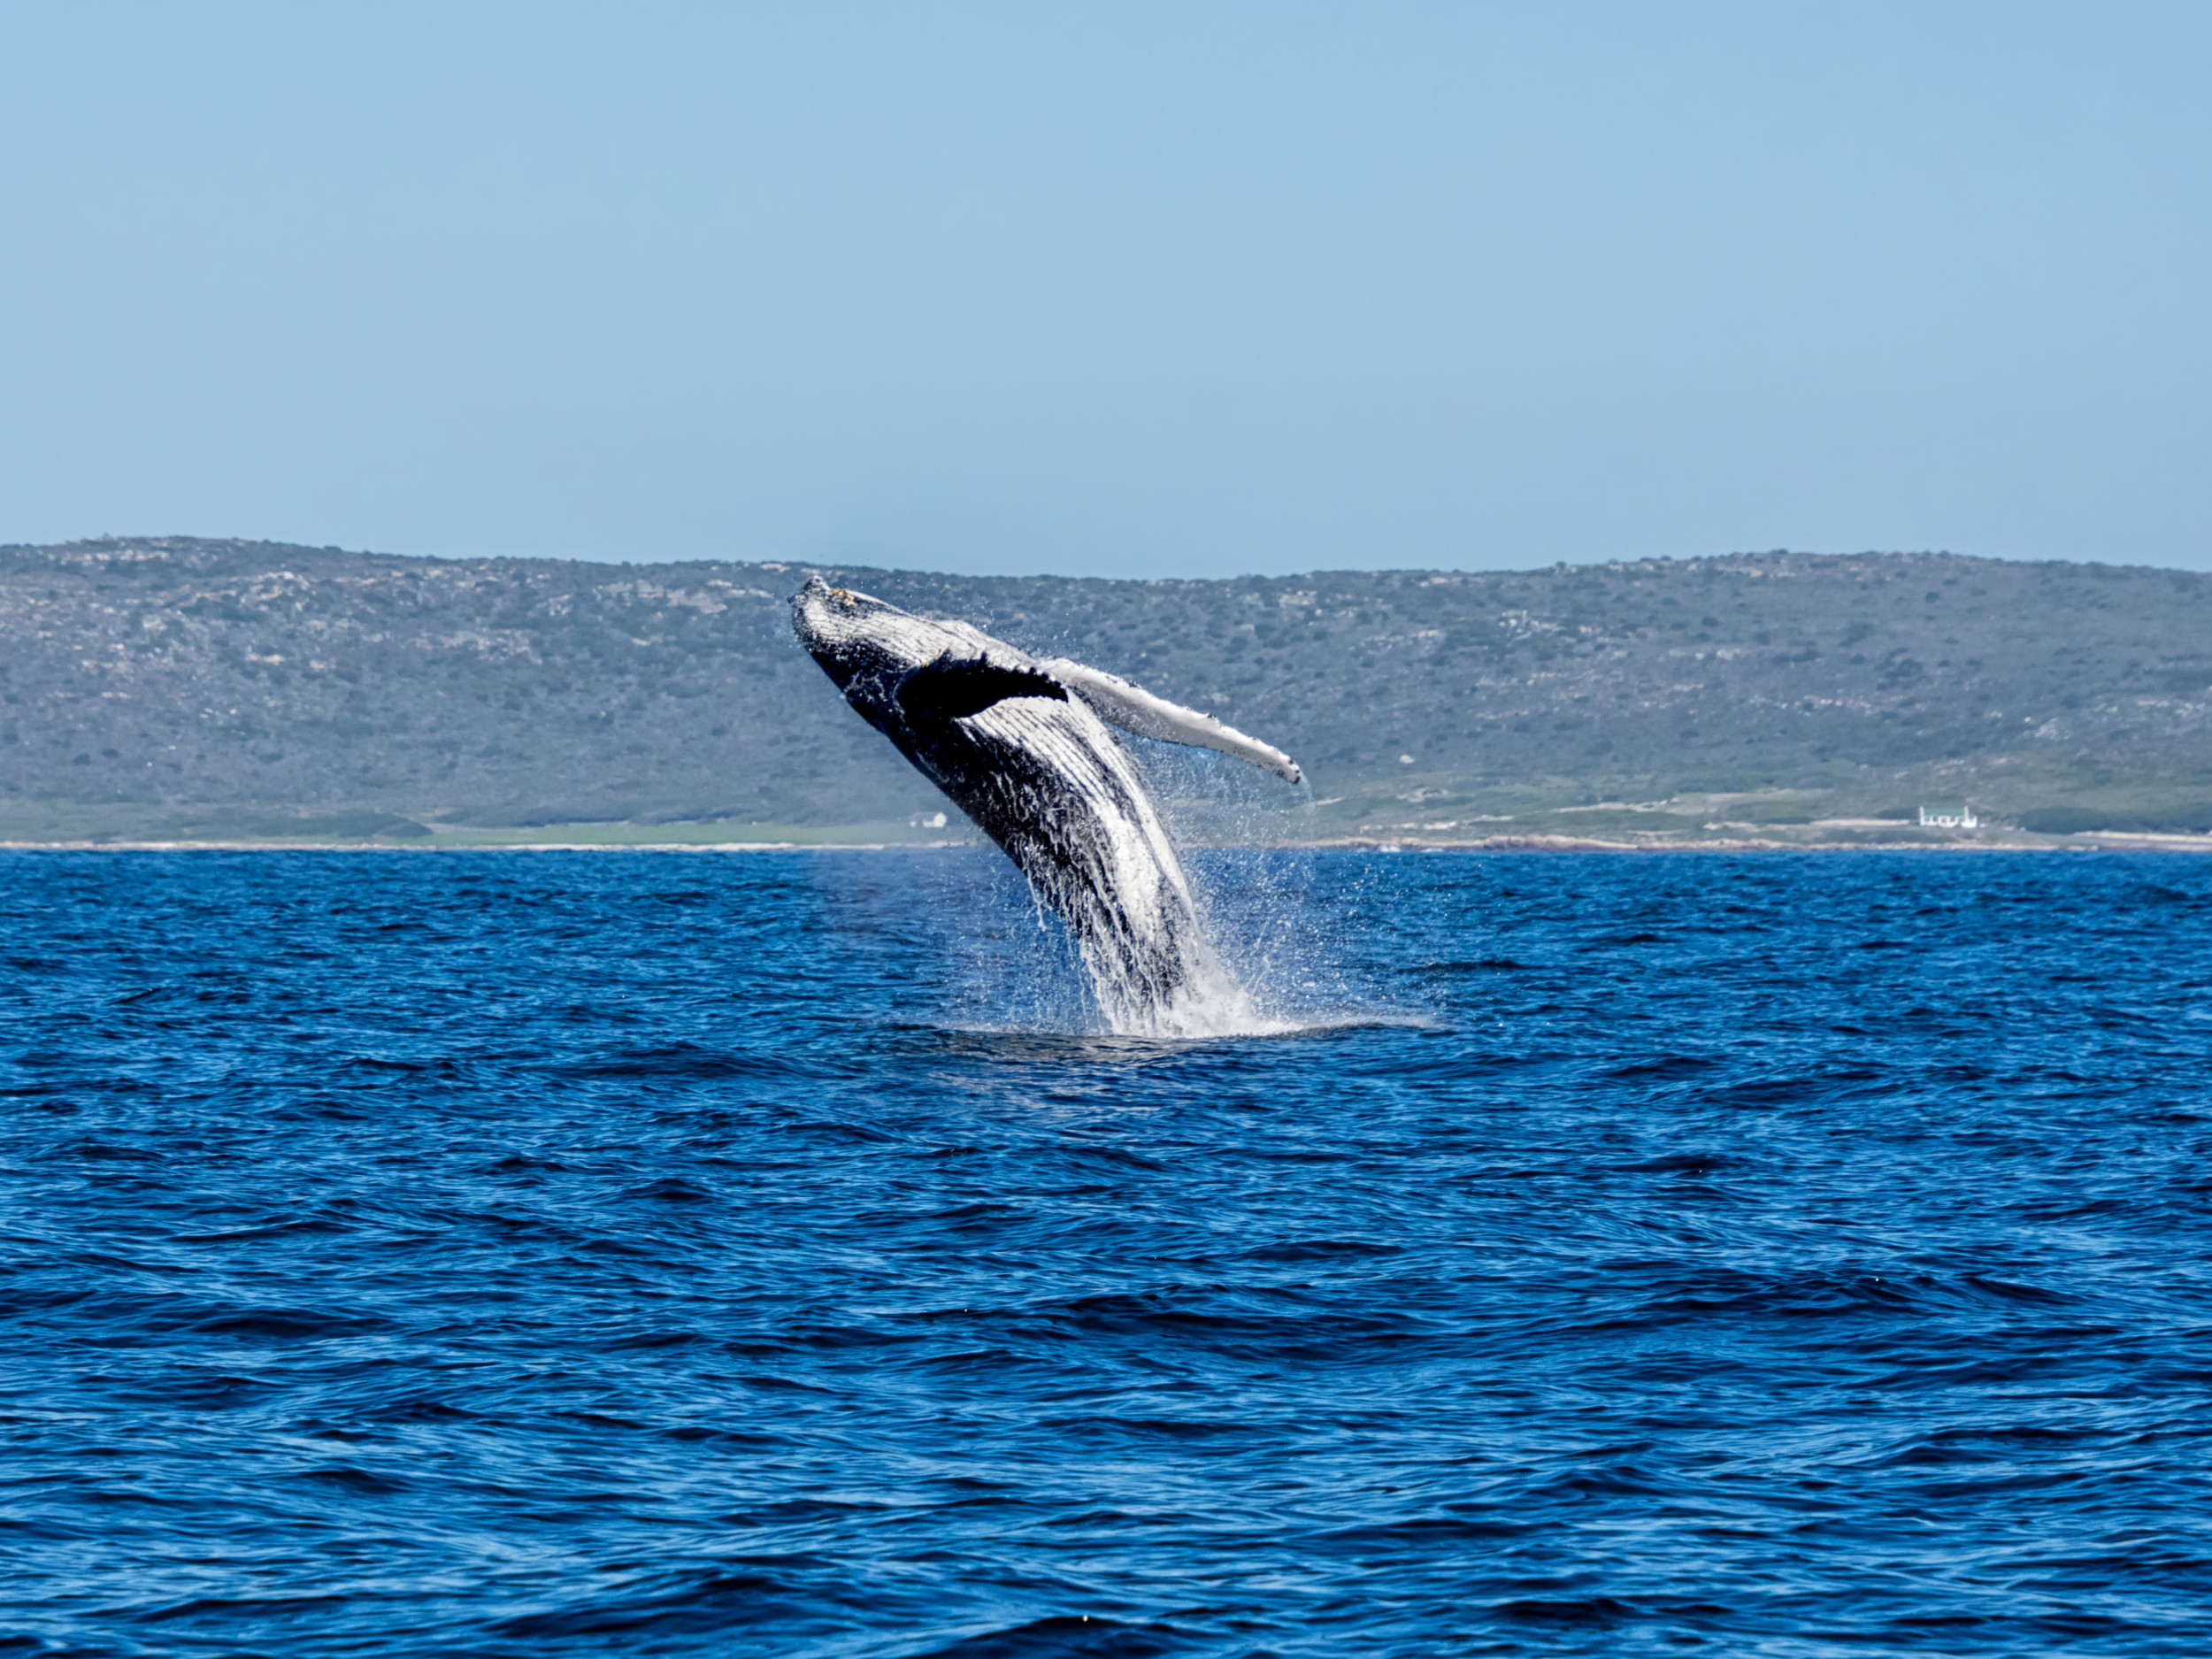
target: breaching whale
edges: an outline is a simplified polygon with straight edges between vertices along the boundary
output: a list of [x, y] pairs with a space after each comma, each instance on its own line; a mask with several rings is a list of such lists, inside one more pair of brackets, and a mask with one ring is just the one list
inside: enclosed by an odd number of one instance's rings
[[1211, 749], [1251, 761], [1295, 785], [1301, 771], [1281, 750], [1102, 671], [1060, 658], [1036, 658], [963, 622], [926, 619], [869, 595], [829, 586], [817, 574], [793, 600], [795, 634], [854, 708], [1004, 850], [1041, 899], [1070, 926], [1108, 1022], [1116, 1031], [1189, 1035], [1227, 1029], [1249, 1014], [1248, 1002], [1214, 962], [1199, 927], [1188, 880], [1141, 771], [1107, 722], [1140, 735]]

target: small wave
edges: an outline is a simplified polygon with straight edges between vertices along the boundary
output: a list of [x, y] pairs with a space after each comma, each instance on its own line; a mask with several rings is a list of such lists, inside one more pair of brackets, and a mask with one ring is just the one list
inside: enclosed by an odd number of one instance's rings
[[281, 1597], [251, 1598], [200, 1596], [142, 1611], [135, 1616], [140, 1623], [217, 1622], [229, 1624], [295, 1618], [303, 1614], [343, 1606], [347, 1597], [311, 1594]]
[[626, 1048], [587, 1062], [560, 1067], [563, 1074], [578, 1078], [695, 1079], [703, 1080], [747, 1078], [782, 1078], [810, 1075], [818, 1067], [785, 1056], [743, 1050], [713, 1050], [691, 1042], [660, 1047]]
[[1624, 1624], [1638, 1617], [1633, 1609], [1611, 1597], [1600, 1596], [1566, 1599], [1517, 1599], [1497, 1605], [1490, 1610], [1494, 1617], [1516, 1623], [1601, 1628]]
[[1210, 1640], [1161, 1624], [1133, 1624], [1085, 1616], [1067, 1616], [1048, 1618], [958, 1640], [917, 1655], [917, 1659], [1164, 1659], [1215, 1645]]

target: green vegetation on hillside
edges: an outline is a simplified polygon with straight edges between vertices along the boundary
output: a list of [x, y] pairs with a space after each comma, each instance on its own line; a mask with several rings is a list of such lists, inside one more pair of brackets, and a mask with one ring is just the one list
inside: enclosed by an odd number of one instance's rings
[[[1311, 803], [1288, 810], [1289, 793], [1175, 756], [1163, 768], [1202, 798], [1184, 809], [1194, 833], [1463, 839], [1502, 835], [1897, 840], [1917, 805], [1961, 806], [2039, 833], [2212, 830], [2212, 579], [2185, 572], [1901, 554], [1774, 554], [1488, 573], [1385, 571], [1202, 583], [967, 578], [824, 566], [826, 575], [918, 610], [965, 618], [1021, 645], [1090, 660], [1284, 746], [1308, 768]], [[790, 639], [786, 603], [807, 566], [700, 561], [611, 566], [534, 560], [434, 561], [258, 543], [141, 537], [0, 549], [0, 826], [10, 839], [577, 838], [562, 826], [718, 826], [733, 839], [888, 828], [926, 840], [942, 800], [856, 718]]]

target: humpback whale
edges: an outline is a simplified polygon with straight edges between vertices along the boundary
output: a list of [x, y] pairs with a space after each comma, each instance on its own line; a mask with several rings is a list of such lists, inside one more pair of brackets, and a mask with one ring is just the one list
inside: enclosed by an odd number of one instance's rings
[[1172, 1035], [1221, 1031], [1250, 1018], [1249, 1002], [1214, 960], [1198, 925], [1189, 882], [1142, 774], [1108, 723], [1139, 735], [1210, 749], [1249, 761], [1295, 785], [1302, 772], [1281, 750], [1107, 672], [1062, 658], [1033, 657], [963, 622], [924, 618], [867, 595], [829, 586], [817, 574], [793, 600], [795, 634], [854, 709], [961, 808], [1010, 858], [1044, 903], [1068, 923], [1106, 1019], [1115, 1031]]

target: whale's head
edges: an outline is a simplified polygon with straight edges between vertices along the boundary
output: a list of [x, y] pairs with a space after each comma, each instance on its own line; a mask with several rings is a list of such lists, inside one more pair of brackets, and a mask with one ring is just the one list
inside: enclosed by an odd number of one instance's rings
[[832, 588], [817, 573], [792, 600], [794, 629], [797, 638], [841, 691], [850, 689], [856, 680], [886, 676], [894, 679], [926, 660], [900, 648], [908, 630], [897, 626], [900, 620], [912, 620], [908, 614], [879, 599], [842, 588]]
[[921, 618], [869, 595], [828, 585], [818, 574], [811, 576], [792, 602], [795, 634], [836, 686], [859, 706], [878, 698], [911, 672], [950, 656], [963, 657], [980, 655], [987, 641], [972, 627]]
[[817, 575], [793, 600], [795, 634], [858, 712], [904, 748], [935, 741], [926, 735], [1011, 699], [1038, 699], [1066, 704], [1071, 700], [1065, 687], [1026, 655], [963, 622], [924, 618], [864, 594], [829, 586]]

